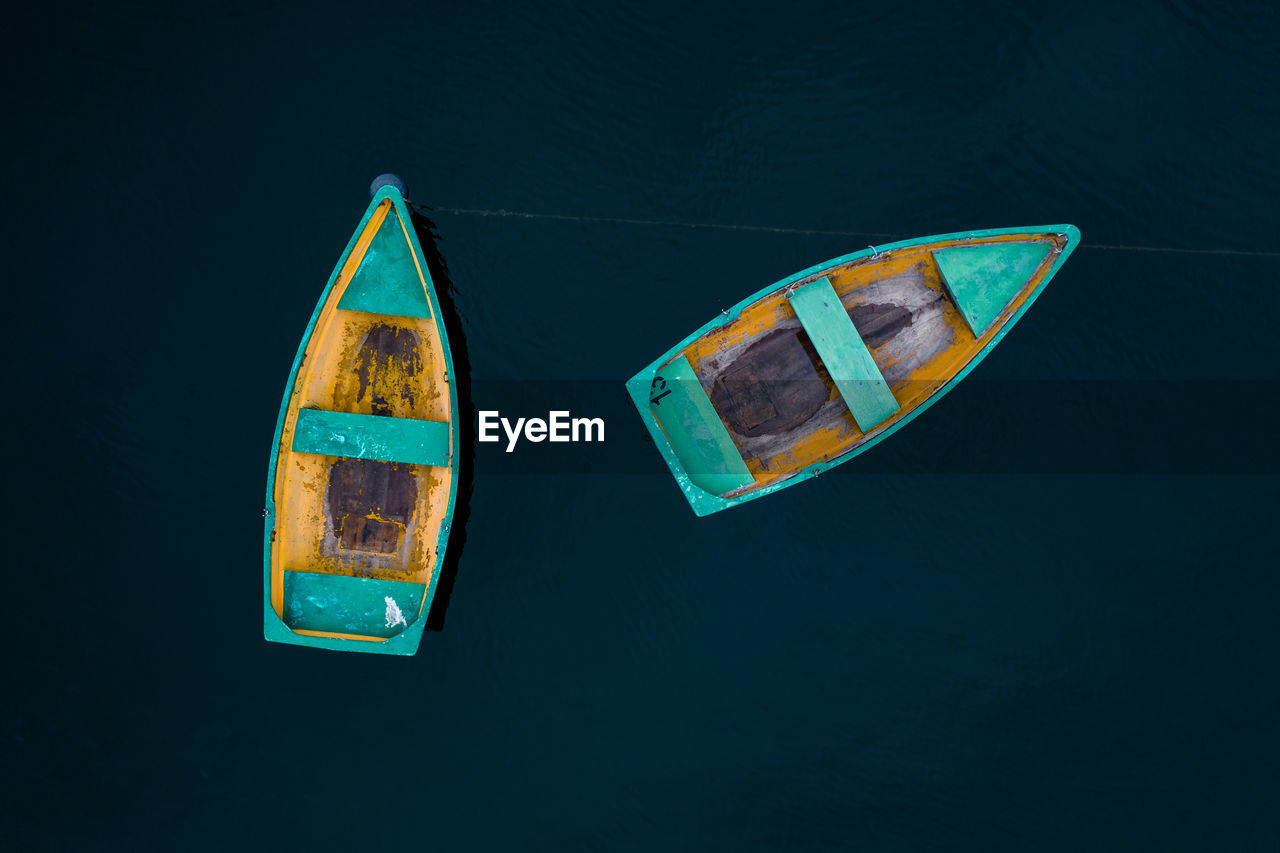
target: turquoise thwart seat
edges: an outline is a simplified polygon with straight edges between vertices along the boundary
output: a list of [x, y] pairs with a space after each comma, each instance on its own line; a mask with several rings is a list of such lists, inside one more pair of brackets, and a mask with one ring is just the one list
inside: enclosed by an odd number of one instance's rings
[[995, 243], [956, 246], [932, 252], [947, 288], [975, 337], [981, 337], [1028, 282], [1053, 247], [1045, 242], [1001, 242]]
[[682, 354], [656, 373], [649, 394], [650, 408], [691, 482], [706, 491], [718, 495], [754, 482], [754, 478], [687, 359]]
[[451, 450], [448, 423], [411, 419], [335, 412], [316, 409], [300, 409], [291, 449], [297, 452], [445, 467], [450, 464]]
[[867, 432], [897, 412], [899, 405], [829, 280], [823, 277], [796, 288], [788, 298], [824, 365], [861, 430]]
[[432, 314], [421, 275], [415, 253], [395, 208], [392, 206], [370, 243], [353, 278], [348, 284], [338, 305], [339, 309], [408, 317], [431, 318]]
[[418, 618], [426, 588], [424, 584], [298, 571], [285, 571], [283, 577], [283, 621], [292, 629], [317, 631], [389, 638], [400, 633]]

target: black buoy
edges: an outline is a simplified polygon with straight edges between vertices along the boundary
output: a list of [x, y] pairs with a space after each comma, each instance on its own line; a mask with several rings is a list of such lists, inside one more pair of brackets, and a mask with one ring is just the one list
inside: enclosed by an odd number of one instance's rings
[[385, 173], [377, 176], [372, 182], [370, 186], [370, 193], [371, 199], [383, 186], [391, 186], [398, 190], [402, 197], [407, 197], [407, 188], [405, 183], [401, 177], [393, 173]]

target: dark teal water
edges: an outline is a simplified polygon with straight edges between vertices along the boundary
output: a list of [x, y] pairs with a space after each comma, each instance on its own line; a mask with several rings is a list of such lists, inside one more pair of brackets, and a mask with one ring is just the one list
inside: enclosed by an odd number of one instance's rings
[[[561, 5], [69, 4], [9, 14], [3, 54], [9, 368], [7, 649], [2, 834], [23, 849], [837, 850], [1270, 849], [1280, 840], [1277, 488], [1280, 17], [1269, 4], [1125, 4], [630, 4], [572, 9]], [[364, 207], [370, 177], [397, 170], [436, 223], [466, 344], [476, 405], [530, 417], [558, 407], [607, 418], [607, 443], [556, 456], [479, 447], [465, 540], [451, 594], [414, 659], [388, 659], [268, 645], [261, 640], [261, 504], [272, 431], [287, 369], [315, 300]], [[1022, 322], [961, 387], [881, 448], [819, 480], [705, 520], [693, 517], [623, 397], [622, 381], [724, 306], [786, 274], [880, 239], [459, 215], [448, 207], [913, 235], [1071, 221], [1086, 241]], [[1106, 245], [1263, 251], [1271, 256], [1128, 251]]]

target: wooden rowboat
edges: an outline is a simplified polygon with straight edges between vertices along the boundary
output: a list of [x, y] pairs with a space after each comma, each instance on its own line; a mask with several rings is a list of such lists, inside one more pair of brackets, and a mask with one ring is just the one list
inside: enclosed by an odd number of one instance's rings
[[808, 479], [867, 450], [915, 417], [967, 375], [1024, 313], [1080, 241], [1074, 225], [965, 232], [906, 241], [852, 253], [797, 273], [752, 295], [683, 340], [627, 382], [629, 393], [690, 504], [698, 515], [710, 514]]
[[320, 298], [293, 363], [277, 424], [268, 478], [264, 548], [264, 633], [267, 640], [341, 650], [411, 655], [417, 650], [442, 567], [457, 492], [456, 463], [459, 457], [458, 410], [451, 357], [434, 286], [401, 191], [394, 184], [379, 187]]

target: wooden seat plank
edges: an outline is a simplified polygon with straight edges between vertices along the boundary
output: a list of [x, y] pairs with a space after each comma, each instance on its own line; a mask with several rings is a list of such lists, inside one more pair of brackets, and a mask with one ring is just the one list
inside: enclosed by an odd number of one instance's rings
[[297, 452], [436, 466], [448, 466], [450, 459], [449, 423], [443, 422], [327, 411], [318, 409], [300, 409], [294, 434], [293, 450]]
[[753, 482], [754, 478], [687, 359], [682, 354], [657, 372], [650, 393], [650, 407], [690, 480], [702, 489], [718, 495]]
[[797, 288], [787, 295], [791, 304], [828, 372], [861, 430], [867, 432], [897, 412], [900, 406], [828, 279], [824, 276]]

